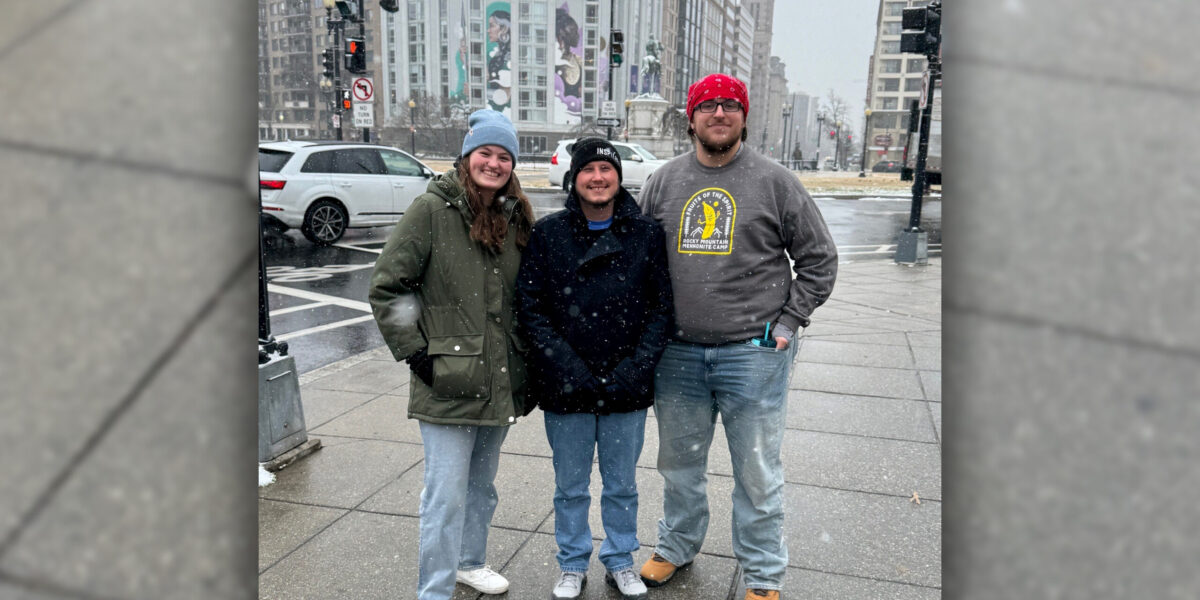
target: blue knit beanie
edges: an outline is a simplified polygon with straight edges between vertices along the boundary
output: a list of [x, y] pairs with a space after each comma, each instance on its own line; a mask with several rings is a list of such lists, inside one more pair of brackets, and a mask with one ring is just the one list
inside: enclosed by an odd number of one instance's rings
[[515, 166], [518, 158], [518, 141], [516, 131], [510, 120], [501, 113], [490, 109], [481, 109], [471, 114], [468, 121], [469, 130], [464, 139], [460, 156], [464, 157], [481, 146], [488, 145], [496, 145], [502, 147], [511, 154]]

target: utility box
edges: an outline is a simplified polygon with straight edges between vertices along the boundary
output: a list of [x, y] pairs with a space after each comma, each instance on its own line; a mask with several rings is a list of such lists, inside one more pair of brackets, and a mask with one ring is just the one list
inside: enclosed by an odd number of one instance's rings
[[258, 462], [266, 463], [306, 442], [308, 438], [302, 408], [299, 384], [293, 357], [274, 354], [270, 361], [259, 365]]

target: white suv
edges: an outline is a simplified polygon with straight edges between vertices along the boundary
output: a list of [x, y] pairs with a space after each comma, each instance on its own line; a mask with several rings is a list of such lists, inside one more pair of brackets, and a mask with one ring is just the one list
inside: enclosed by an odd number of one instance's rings
[[285, 228], [299, 228], [306, 238], [319, 245], [329, 245], [341, 238], [347, 228], [388, 225], [396, 223], [417, 196], [425, 191], [435, 171], [409, 154], [393, 147], [363, 143], [332, 141], [288, 141], [262, 143], [259, 147], [259, 175], [264, 221]]
[[[624, 187], [637, 189], [642, 187], [653, 172], [668, 161], [659, 159], [639, 144], [615, 141], [610, 141], [620, 156], [622, 169], [622, 183]], [[571, 182], [565, 181], [566, 175], [570, 168], [571, 154], [576, 139], [566, 139], [558, 142], [557, 148], [551, 158], [548, 174], [549, 183], [553, 186], [561, 186], [564, 191], [570, 191]]]

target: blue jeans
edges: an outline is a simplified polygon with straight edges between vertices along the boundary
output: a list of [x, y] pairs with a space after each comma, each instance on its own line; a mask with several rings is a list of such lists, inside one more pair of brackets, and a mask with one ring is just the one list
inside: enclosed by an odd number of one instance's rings
[[732, 522], [733, 551], [743, 570], [747, 588], [781, 589], [789, 556], [783, 534], [783, 475], [780, 451], [785, 426], [788, 380], [796, 343], [781, 351], [741, 342], [712, 346], [670, 342], [657, 367], [655, 377], [655, 406], [660, 442], [657, 468], [664, 478], [664, 515], [658, 524], [657, 554], [678, 566], [692, 561], [700, 550], [709, 524], [709, 508], [706, 493], [706, 467], [717, 415], [721, 415], [732, 461], [734, 484]]
[[589, 485], [594, 451], [598, 450], [600, 472], [602, 480], [601, 517], [605, 535], [598, 557], [609, 573], [633, 566], [632, 553], [638, 549], [637, 528], [638, 496], [636, 486], [636, 464], [643, 446], [645, 423], [647, 411], [643, 410], [605, 415], [544, 413], [547, 437], [552, 450], [556, 484], [553, 502], [555, 511], [555, 535], [559, 550], [556, 557], [562, 571], [587, 572], [592, 546], [592, 540], [588, 517], [590, 501]]
[[448, 600], [454, 593], [457, 569], [469, 570], [484, 566], [489, 526], [499, 498], [493, 483], [497, 471], [501, 445], [508, 432], [508, 427], [441, 425], [419, 421], [424, 450], [424, 487], [421, 493], [418, 598], [422, 600]]

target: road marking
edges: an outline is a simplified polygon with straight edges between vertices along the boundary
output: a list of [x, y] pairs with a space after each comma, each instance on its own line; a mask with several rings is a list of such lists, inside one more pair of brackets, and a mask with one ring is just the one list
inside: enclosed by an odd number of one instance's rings
[[373, 311], [368, 303], [294, 288], [271, 284], [267, 284], [268, 291], [276, 293], [318, 302], [340, 306], [368, 313]]
[[335, 247], [346, 249], [355, 250], [371, 253], [378, 255], [382, 253], [382, 249], [377, 249], [365, 248], [348, 244], [341, 243], [333, 244], [334, 248]]
[[326, 331], [338, 328], [374, 320], [373, 315], [365, 315], [358, 317], [349, 319], [293, 332], [281, 335], [275, 336], [275, 340], [284, 341], [315, 333]]
[[327, 302], [315, 302], [313, 303], [300, 305], [278, 309], [270, 312], [268, 316], [273, 317], [289, 313], [327, 305]]

